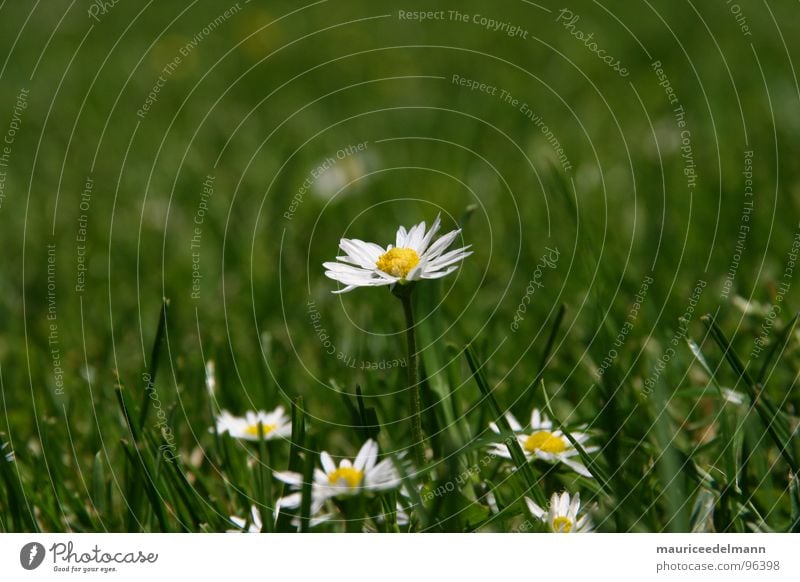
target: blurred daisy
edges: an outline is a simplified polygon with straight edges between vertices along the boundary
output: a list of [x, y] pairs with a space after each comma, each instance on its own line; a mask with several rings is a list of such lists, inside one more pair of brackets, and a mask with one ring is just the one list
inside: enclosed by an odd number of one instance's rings
[[205, 370], [206, 386], [207, 392], [213, 399], [214, 393], [215, 395], [217, 385], [215, 371], [215, 364], [214, 360], [210, 360], [206, 363]]
[[747, 399], [746, 395], [740, 392], [727, 388], [722, 387], [721, 392], [723, 397], [726, 401], [736, 405], [740, 405], [744, 404]]
[[228, 432], [232, 437], [256, 442], [259, 438], [259, 422], [262, 426], [265, 441], [275, 438], [285, 438], [291, 436], [291, 422], [285, 413], [283, 407], [279, 406], [274, 410], [268, 413], [263, 411], [247, 411], [244, 417], [237, 417], [224, 410], [216, 416], [216, 427], [218, 433]]
[[731, 303], [746, 315], [753, 315], [759, 317], [766, 317], [771, 312], [771, 305], [762, 303], [755, 300], [749, 300], [737, 295], [732, 298]]
[[551, 496], [550, 505], [546, 511], [529, 498], [524, 498], [531, 514], [536, 518], [547, 524], [552, 533], [586, 533], [592, 531], [592, 525], [590, 517], [585, 514], [579, 519], [578, 515], [580, 507], [580, 496], [577, 492], [572, 499], [567, 491], [560, 494], [555, 493]]
[[[583, 476], [592, 477], [590, 471], [580, 462], [572, 458], [579, 454], [570, 441], [561, 430], [553, 430], [552, 422], [537, 409], [533, 409], [531, 417], [530, 430], [525, 430], [510, 412], [506, 414], [506, 418], [528, 460], [540, 459], [552, 463], [561, 462]], [[505, 443], [494, 443], [489, 449], [495, 455], [510, 459], [512, 458]], [[582, 445], [590, 437], [584, 432], [570, 432], [573, 439]], [[490, 427], [497, 435], [501, 432], [495, 423], [491, 423]], [[599, 447], [583, 447], [586, 452], [595, 452]]]
[[[348, 459], [341, 460], [337, 466], [328, 452], [323, 451], [320, 456], [321, 469], [315, 469], [312, 485], [312, 493], [311, 516], [317, 515], [328, 499], [355, 495], [366, 492], [388, 490], [399, 486], [401, 481], [390, 459], [378, 462], [378, 444], [370, 439], [365, 442], [353, 462]], [[276, 478], [296, 488], [301, 488], [303, 483], [301, 474], [287, 471], [274, 473]], [[297, 492], [282, 498], [279, 503], [280, 507], [293, 508], [300, 507], [301, 493]]]
[[441, 221], [438, 215], [430, 229], [426, 231], [426, 223], [422, 222], [407, 230], [402, 225], [397, 231], [395, 243], [384, 248], [377, 244], [354, 239], [341, 239], [339, 247], [346, 254], [336, 257], [338, 262], [325, 262], [326, 276], [343, 284], [345, 287], [333, 293], [345, 293], [358, 287], [392, 285], [398, 283], [404, 284], [411, 281], [441, 278], [457, 270], [459, 262], [472, 253], [468, 246], [444, 252], [460, 234], [460, 228], [450, 232], [433, 241], [440, 228]]
[[230, 516], [230, 521], [235, 525], [237, 529], [226, 530], [230, 533], [240, 532], [249, 533], [259, 533], [262, 531], [263, 523], [259, 509], [254, 505], [252, 504], [249, 519], [234, 516]]
[[11, 450], [9, 443], [2, 443], [0, 446], [0, 458], [2, 458], [7, 462], [13, 462], [15, 459], [13, 450]]
[[374, 156], [366, 152], [350, 154], [343, 159], [337, 159], [335, 164], [326, 167], [313, 183], [313, 193], [326, 200], [337, 196], [337, 200], [353, 191], [362, 188], [363, 184], [360, 180], [373, 168], [379, 167]]
[[396, 503], [396, 509], [394, 515], [394, 519], [396, 524], [401, 527], [406, 526], [410, 523], [410, 517], [409, 513], [410, 509], [408, 511], [398, 500]]

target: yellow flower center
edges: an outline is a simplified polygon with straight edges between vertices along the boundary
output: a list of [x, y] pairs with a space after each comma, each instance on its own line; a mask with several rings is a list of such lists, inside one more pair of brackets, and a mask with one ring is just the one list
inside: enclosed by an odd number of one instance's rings
[[544, 430], [535, 432], [528, 436], [524, 444], [525, 449], [532, 453], [538, 450], [548, 453], [559, 453], [565, 451], [567, 446], [562, 437], [555, 435], [548, 431]]
[[[253, 425], [248, 425], [245, 429], [245, 433], [250, 436], [257, 437], [259, 436], [259, 427], [258, 423]], [[262, 425], [263, 429], [263, 433], [265, 437], [271, 432], [277, 428], [277, 425], [273, 424], [266, 424]]]
[[413, 268], [419, 264], [419, 256], [415, 250], [408, 248], [393, 248], [380, 256], [377, 261], [376, 265], [378, 269], [395, 277], [404, 279]]
[[343, 480], [352, 489], [357, 488], [362, 482], [364, 475], [363, 471], [350, 467], [340, 467], [329, 473], [328, 477], [331, 484], [335, 485]]
[[569, 533], [573, 526], [572, 520], [566, 517], [560, 516], [554, 518], [552, 526], [553, 532], [558, 533]]

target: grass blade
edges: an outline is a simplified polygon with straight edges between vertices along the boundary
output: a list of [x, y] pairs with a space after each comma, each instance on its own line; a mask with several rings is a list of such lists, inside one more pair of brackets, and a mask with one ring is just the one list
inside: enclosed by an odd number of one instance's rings
[[559, 308], [554, 320], [549, 334], [540, 361], [537, 374], [529, 387], [527, 396], [525, 400], [525, 409], [532, 409], [535, 401], [535, 389], [541, 382], [545, 373], [547, 364], [552, 354], [556, 338], [563, 322], [566, 311], [566, 305], [562, 303]]
[[791, 439], [780, 410], [773, 403], [760, 384], [754, 381], [747, 371], [725, 335], [713, 317], [709, 314], [701, 318], [737, 375], [737, 380], [744, 380], [744, 385], [759, 417], [760, 417], [772, 439], [778, 447], [779, 451], [791, 469], [793, 474], [800, 473], [791, 448]]
[[797, 312], [791, 320], [782, 330], [767, 355], [757, 376], [757, 383], [763, 383], [765, 377], [770, 363], [776, 355], [779, 357], [783, 353], [790, 338], [793, 330], [800, 316], [800, 312]]
[[558, 419], [553, 410], [543, 381], [541, 381], [542, 391], [545, 401], [545, 408], [548, 414], [558, 429], [560, 429], [577, 451], [583, 463], [590, 471], [600, 486], [601, 490], [608, 495], [611, 492], [608, 484], [609, 478], [605, 470], [600, 464], [596, 458], [590, 456], [583, 447], [570, 433]]
[[315, 444], [315, 440], [313, 437], [309, 439], [309, 447], [306, 451], [305, 456], [303, 472], [303, 481], [301, 493], [300, 520], [300, 532], [308, 532], [310, 529], [310, 524], [312, 500], [314, 472], [317, 456]]
[[545, 493], [538, 486], [530, 464], [524, 454], [516, 438], [512, 436], [514, 434], [504, 414], [481, 372], [481, 368], [472, 352], [471, 346], [467, 344], [464, 350], [467, 361], [473, 376], [484, 398], [483, 399], [489, 406], [496, 423], [506, 437], [505, 443], [515, 465], [526, 483], [528, 492], [535, 497], [536, 502], [542, 506], [546, 505]]
[[727, 398], [721, 386], [716, 380], [716, 375], [707, 361], [699, 346], [690, 338], [686, 338], [686, 342], [697, 361], [709, 376], [709, 380], [714, 386], [719, 397], [720, 405], [719, 415], [720, 419], [720, 434], [718, 439], [723, 449], [722, 454], [724, 465], [726, 480], [719, 493], [719, 502], [720, 510], [716, 516], [718, 523], [717, 531], [729, 531], [733, 529], [739, 532], [743, 532], [745, 528], [740, 515], [732, 510], [732, 498], [728, 489], [740, 490], [739, 483], [740, 467], [738, 462], [742, 440], [740, 436], [740, 426], [734, 414], [729, 411], [730, 407], [727, 403]]
[[151, 392], [155, 390], [155, 382], [161, 350], [165, 335], [167, 313], [167, 309], [169, 305], [169, 299], [163, 298], [156, 333], [151, 353], [151, 357], [147, 380], [147, 387], [142, 397], [142, 401], [139, 411], [138, 427], [141, 432], [144, 427], [149, 410], [151, 399]]
[[[292, 432], [288, 464], [288, 470], [297, 473], [302, 473], [304, 467], [302, 454], [305, 449], [305, 418], [303, 406], [303, 396], [298, 396], [292, 404], [291, 414]], [[281, 509], [279, 513], [276, 525], [276, 531], [281, 532], [285, 532], [292, 531], [291, 521], [294, 515]], [[287, 488], [284, 484], [280, 489], [279, 498], [284, 497]]]

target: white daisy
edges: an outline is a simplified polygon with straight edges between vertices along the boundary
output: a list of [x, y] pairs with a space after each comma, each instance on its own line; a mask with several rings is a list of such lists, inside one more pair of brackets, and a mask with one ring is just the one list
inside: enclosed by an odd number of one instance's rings
[[[370, 439], [365, 442], [353, 462], [348, 459], [341, 460], [337, 466], [328, 452], [323, 451], [320, 456], [321, 469], [315, 469], [312, 485], [312, 493], [311, 516], [316, 515], [329, 498], [357, 495], [364, 492], [388, 490], [400, 486], [401, 480], [390, 459], [377, 462], [378, 446], [376, 442]], [[298, 489], [303, 485], [302, 474], [287, 471], [274, 473], [276, 478]], [[297, 492], [282, 498], [279, 503], [280, 507], [294, 508], [299, 507], [301, 502], [301, 493]]]
[[394, 518], [397, 525], [402, 527], [408, 525], [410, 522], [410, 517], [409, 513], [410, 509], [408, 511], [398, 500], [396, 503], [396, 508]]
[[[528, 460], [540, 459], [552, 463], [561, 462], [583, 476], [592, 477], [590, 471], [580, 462], [572, 458], [580, 454], [561, 430], [553, 430], [552, 422], [536, 408], [532, 410], [530, 430], [526, 431], [510, 412], [506, 414], [506, 418]], [[495, 455], [510, 459], [512, 458], [505, 443], [493, 443], [490, 448], [491, 452]], [[582, 445], [590, 437], [584, 432], [570, 432], [573, 439]], [[495, 423], [491, 423], [490, 428], [496, 433], [500, 434], [500, 430]], [[584, 447], [585, 452], [595, 452], [599, 447]]]
[[252, 504], [249, 519], [235, 516], [230, 516], [230, 521], [238, 528], [236, 529], [226, 530], [230, 533], [238, 532], [253, 533], [259, 533], [262, 531], [263, 525], [259, 509], [254, 505]]
[[262, 426], [265, 441], [276, 438], [288, 438], [291, 434], [291, 422], [285, 413], [282, 406], [278, 406], [274, 411], [268, 413], [263, 411], [247, 411], [244, 417], [237, 417], [224, 410], [216, 416], [216, 427], [218, 433], [228, 432], [232, 437], [256, 442], [259, 438], [259, 422]]
[[441, 221], [438, 215], [430, 229], [426, 231], [426, 225], [424, 221], [407, 230], [402, 225], [397, 231], [395, 245], [389, 245], [385, 248], [377, 244], [365, 242], [357, 239], [341, 239], [339, 247], [346, 254], [336, 257], [338, 262], [327, 262], [322, 265], [326, 268], [326, 276], [345, 285], [345, 287], [333, 293], [345, 293], [358, 287], [390, 285], [425, 279], [435, 279], [443, 277], [457, 270], [459, 262], [472, 253], [468, 246], [444, 252], [460, 234], [460, 229], [449, 232], [433, 242], [433, 238], [439, 230]]
[[753, 299], [749, 300], [737, 295], [732, 298], [731, 303], [746, 315], [753, 315], [759, 317], [766, 317], [769, 313], [772, 305], [761, 303]]
[[[0, 443], [0, 456], [7, 462], [13, 462], [15, 459], [13, 450], [11, 450], [9, 443]], [[8, 447], [8, 451], [6, 453], [5, 451]]]
[[547, 524], [552, 533], [586, 533], [592, 531], [592, 524], [589, 515], [585, 514], [579, 518], [578, 515], [580, 507], [580, 496], [578, 492], [571, 500], [568, 492], [562, 492], [561, 494], [553, 493], [548, 510], [544, 510], [529, 498], [524, 498], [529, 510], [533, 516]]
[[748, 397], [744, 394], [735, 390], [723, 387], [721, 391], [723, 397], [726, 401], [736, 405], [740, 405], [744, 404]]
[[214, 360], [209, 360], [206, 364], [205, 368], [206, 380], [206, 385], [207, 393], [213, 398], [216, 391], [216, 387], [215, 364]]

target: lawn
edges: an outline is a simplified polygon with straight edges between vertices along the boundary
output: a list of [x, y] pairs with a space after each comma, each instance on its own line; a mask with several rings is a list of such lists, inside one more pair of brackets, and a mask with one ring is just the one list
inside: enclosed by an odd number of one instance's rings
[[[24, 2], [0, 2], [0, 407], [0, 532], [399, 531], [783, 532], [800, 530], [798, 264], [800, 249], [800, 86], [794, 66], [800, 59], [800, 23], [795, 2], [572, 2], [569, 6], [513, 0], [491, 4], [468, 0], [432, 9], [419, 2], [245, 0], [204, 2]], [[442, 226], [425, 244], [460, 229], [431, 256], [421, 240], [439, 216]], [[472, 254], [441, 256], [466, 246]]]

